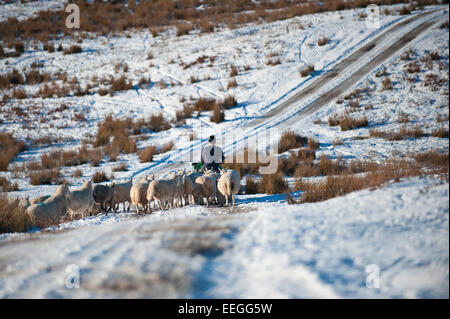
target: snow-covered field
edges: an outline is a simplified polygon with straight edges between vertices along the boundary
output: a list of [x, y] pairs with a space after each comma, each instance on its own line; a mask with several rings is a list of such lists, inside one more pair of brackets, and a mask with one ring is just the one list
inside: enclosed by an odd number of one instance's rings
[[[448, 6], [434, 6], [406, 15], [381, 15], [378, 28], [369, 28], [359, 9], [308, 15], [271, 23], [250, 24], [236, 29], [223, 28], [212, 33], [176, 36], [173, 28], [154, 38], [148, 31], [129, 32], [124, 36], [83, 38], [80, 54], [51, 53], [30, 47], [19, 57], [0, 59], [0, 72], [31, 70], [31, 63], [40, 63], [40, 71], [54, 73], [66, 71], [70, 80], [75, 74], [81, 86], [93, 83], [93, 79], [125, 74], [133, 83], [133, 90], [102, 96], [97, 93], [59, 98], [11, 100], [0, 110], [0, 132], [10, 132], [22, 139], [49, 135], [61, 139], [61, 143], [27, 150], [19, 155], [11, 165], [38, 159], [45, 152], [59, 148], [72, 149], [96, 133], [97, 125], [107, 115], [137, 119], [160, 113], [172, 120], [184, 102], [201, 97], [222, 98], [230, 94], [237, 98], [238, 106], [225, 111], [225, 121], [219, 124], [212, 123], [207, 112], [167, 131], [149, 133], [138, 139], [138, 148], [153, 144], [162, 145], [170, 141], [175, 143], [173, 151], [155, 156], [155, 163], [141, 163], [136, 154], [120, 155], [119, 162], [127, 164], [129, 171], [114, 173], [116, 179], [135, 178], [152, 172], [159, 176], [174, 168], [186, 155], [201, 149], [205, 136], [237, 133], [238, 146], [243, 146], [243, 138], [275, 127], [281, 132], [288, 129], [320, 141], [317, 155], [328, 155], [333, 158], [381, 160], [390, 157], [404, 157], [411, 153], [432, 150], [448, 152], [449, 138], [427, 137], [390, 141], [370, 136], [370, 129], [396, 131], [402, 125], [421, 128], [428, 133], [439, 127], [448, 129], [449, 30], [439, 26], [448, 19]], [[103, 214], [66, 223], [43, 230], [0, 235], [0, 298], [161, 297], [199, 298], [449, 298], [449, 219], [448, 182], [430, 177], [408, 179], [373, 190], [365, 190], [319, 203], [287, 205], [283, 195], [239, 195], [236, 209], [190, 206], [143, 216], [133, 213]], [[309, 113], [302, 113], [307, 107], [348, 78], [355, 77], [360, 69], [426, 22], [430, 26], [347, 89], [340, 97]], [[36, 196], [52, 193], [56, 185], [31, 186], [28, 177], [12, 172], [0, 172], [20, 187], [12, 196]], [[86, 165], [61, 170], [73, 188], [101, 169], [109, 175], [118, 162], [102, 162], [99, 169]], [[1, 5], [0, 21], [12, 15], [23, 19], [39, 10], [59, 8], [60, 1], [39, 1], [40, 6]], [[346, 131], [328, 125], [328, 117], [346, 113], [353, 117], [366, 116], [370, 126]], [[383, 41], [326, 82], [319, 82], [368, 43], [384, 35]], [[79, 267], [81, 279], [79, 290], [66, 288], [67, 265]], [[343, 97], [357, 88], [361, 89], [358, 108], [351, 108]], [[380, 288], [368, 288], [365, 281], [377, 274], [368, 265], [379, 269]], [[12, 117], [8, 110], [18, 106], [29, 111], [27, 118]], [[232, 65], [238, 69], [237, 87], [227, 89]], [[439, 86], [424, 86], [428, 74], [436, 74], [442, 81]], [[309, 64], [315, 65], [315, 73], [302, 78], [298, 72]], [[422, 58], [435, 51], [441, 58], [429, 66]], [[415, 62], [421, 70], [413, 75], [406, 72], [407, 64]], [[305, 98], [296, 100], [296, 95], [311, 87], [316, 89]], [[190, 148], [185, 138], [201, 126]], [[381, 83], [388, 76], [392, 83], [392, 90], [384, 90]], [[141, 88], [138, 83], [142, 77], [151, 77], [151, 84]], [[323, 47], [316, 44], [321, 36], [331, 39]], [[82, 178], [70, 177], [77, 167], [82, 169]], [[62, 104], [70, 106], [65, 112], [51, 112]], [[220, 140], [228, 156], [233, 145]], [[205, 62], [182, 67], [206, 55]], [[26, 92], [35, 93], [40, 87], [27, 85]], [[75, 121], [74, 114], [85, 115], [86, 121]], [[269, 59], [279, 59], [281, 64], [267, 65]], [[399, 58], [406, 51], [412, 51], [408, 60]], [[201, 80], [196, 83], [189, 82], [192, 75]], [[73, 43], [67, 39], [61, 42], [66, 47]], [[269, 138], [270, 143], [279, 138], [278, 134]]]
[[[262, 119], [264, 115], [278, 107], [286, 98], [310, 85], [367, 42], [409, 16], [381, 15], [379, 29], [368, 28], [365, 20], [358, 17], [362, 9], [302, 16], [283, 21], [264, 24], [253, 24], [233, 30], [226, 29], [209, 34], [195, 34], [176, 37], [173, 29], [155, 38], [148, 32], [135, 32], [123, 37], [84, 39], [81, 45], [83, 53], [66, 55], [61, 52], [50, 53], [29, 48], [21, 57], [0, 60], [1, 69], [5, 71], [29, 69], [34, 61], [43, 65], [39, 69], [54, 74], [60, 71], [66, 71], [70, 80], [75, 75], [82, 86], [90, 83], [94, 74], [99, 78], [124, 74], [122, 69], [115, 71], [115, 64], [125, 63], [129, 66], [126, 74], [133, 82], [133, 90], [115, 93], [112, 97], [95, 94], [78, 97], [12, 100], [3, 108], [4, 112], [18, 106], [30, 110], [27, 118], [6, 118], [0, 125], [2, 131], [13, 132], [19, 138], [34, 138], [50, 135], [63, 141], [54, 146], [34, 148], [20, 154], [12, 164], [39, 159], [41, 154], [55, 148], [72, 148], [88, 137], [95, 135], [97, 123], [109, 114], [119, 117], [144, 118], [161, 112], [169, 119], [174, 118], [176, 110], [182, 109], [181, 98], [213, 97], [218, 99], [232, 93], [237, 99], [239, 105], [225, 112], [226, 121], [219, 124], [211, 123], [207, 112], [186, 121], [186, 125], [157, 133], [150, 133], [137, 143], [139, 148], [153, 144], [162, 145], [170, 141], [176, 142], [173, 151], [154, 157], [163, 165], [150, 165], [140, 162], [136, 154], [120, 155], [119, 160], [128, 164], [130, 171], [114, 173], [117, 179], [132, 177], [150, 171], [161, 172], [160, 167], [172, 161], [185, 160], [187, 140], [194, 128], [196, 138], [192, 143], [197, 150], [211, 133], [220, 137], [230, 135], [244, 127], [237, 139], [253, 134], [252, 121]], [[286, 111], [277, 121], [279, 133], [286, 129], [296, 130], [307, 136], [313, 136], [323, 143], [318, 152], [332, 155], [367, 157], [375, 154], [382, 158], [391, 155], [393, 150], [423, 150], [422, 145], [443, 149], [448, 144], [446, 139], [419, 139], [415, 141], [401, 141], [390, 147], [383, 141], [371, 139], [353, 141], [354, 136], [366, 136], [369, 128], [344, 132], [326, 125], [317, 125], [312, 122], [318, 118], [326, 122], [326, 116], [344, 107], [331, 103], [313, 116], [305, 117], [294, 124], [283, 125], [282, 120], [288, 118]], [[407, 112], [408, 97], [417, 101], [432, 103], [435, 110], [418, 124], [434, 125], [434, 114], [448, 114], [448, 110], [441, 107], [448, 104], [448, 76], [443, 68], [442, 75], [447, 78], [446, 84], [437, 92], [431, 92], [417, 84], [418, 89], [411, 95], [409, 86], [394, 81], [395, 92], [379, 92], [380, 79], [367, 79], [375, 91], [370, 98], [374, 107], [370, 112], [362, 111], [369, 119], [371, 127], [379, 125], [381, 120], [394, 121], [399, 110]], [[438, 29], [437, 24], [415, 42], [418, 48], [436, 48], [448, 69], [448, 29]], [[20, 191], [17, 195], [33, 195], [50, 192], [54, 187], [32, 187], [28, 178], [19, 177], [13, 182], [18, 182]], [[239, 69], [236, 88], [226, 89], [232, 64]], [[181, 62], [188, 64], [203, 55], [214, 58], [213, 62], [207, 62], [184, 69]], [[309, 64], [315, 65], [316, 72], [310, 77], [301, 77], [299, 71]], [[71, 173], [75, 168], [63, 168], [63, 175], [74, 185], [81, 185], [80, 179], [71, 179]], [[390, 36], [386, 43], [396, 43], [412, 25]], [[420, 117], [429, 104], [416, 102], [419, 106], [411, 110], [415, 117]], [[83, 179], [92, 176], [98, 168], [82, 165]], [[350, 142], [338, 148], [327, 148], [336, 137]], [[151, 78], [152, 82], [147, 88], [141, 88], [136, 84], [142, 76]], [[439, 11], [433, 14], [441, 22], [446, 19], [447, 7], [439, 7]], [[102, 162], [99, 167], [109, 174], [117, 162]], [[317, 41], [323, 35], [331, 40], [326, 46], [318, 46]], [[51, 111], [63, 104], [69, 105], [69, 109], [60, 113]], [[279, 58], [281, 63], [274, 66], [267, 65], [266, 60]], [[87, 121], [77, 122], [73, 116], [81, 112]], [[192, 75], [205, 80], [192, 84], [189, 79]], [[292, 111], [301, 109], [308, 100], [293, 106]], [[417, 25], [431, 18], [427, 16], [412, 23]], [[356, 70], [353, 65], [343, 76], [351, 75]], [[27, 85], [26, 89], [32, 92], [39, 87]], [[328, 87], [335, 85], [343, 78], [336, 78]], [[273, 124], [268, 123], [257, 127], [265, 129]], [[168, 85], [165, 89], [157, 84], [161, 81]], [[400, 72], [400, 65], [394, 65], [399, 71], [389, 70], [389, 72]], [[146, 59], [150, 51], [153, 55], [152, 60]], [[270, 141], [276, 140], [279, 135], [272, 135]], [[396, 55], [389, 63], [399, 60]], [[426, 49], [417, 49], [418, 55]], [[63, 45], [68, 46], [71, 42], [67, 40]], [[391, 101], [385, 99], [389, 94]], [[43, 117], [51, 120], [42, 121]], [[247, 72], [245, 66], [251, 67]]]

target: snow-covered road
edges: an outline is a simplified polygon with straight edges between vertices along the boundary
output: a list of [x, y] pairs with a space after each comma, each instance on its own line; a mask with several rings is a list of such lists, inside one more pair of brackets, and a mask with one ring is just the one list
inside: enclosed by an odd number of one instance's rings
[[[202, 297], [281, 298], [345, 298], [352, 297], [375, 298], [419, 298], [428, 297], [449, 298], [449, 186], [436, 179], [420, 179], [416, 178], [393, 184], [377, 190], [365, 190], [323, 202], [291, 206], [266, 196], [242, 196], [239, 200], [240, 206], [234, 210], [211, 209], [192, 207], [141, 217], [130, 215], [117, 218], [112, 215], [94, 217], [84, 222], [91, 225], [71, 229], [68, 224], [60, 226], [59, 231], [37, 234], [8, 235], [0, 239], [0, 298], [38, 298], [171, 297], [194, 298]], [[366, 288], [366, 279], [378, 274], [372, 270], [366, 274], [366, 267], [373, 264], [378, 266], [380, 288]], [[66, 281], [73, 273], [71, 264], [80, 270], [80, 288], [66, 288]]]

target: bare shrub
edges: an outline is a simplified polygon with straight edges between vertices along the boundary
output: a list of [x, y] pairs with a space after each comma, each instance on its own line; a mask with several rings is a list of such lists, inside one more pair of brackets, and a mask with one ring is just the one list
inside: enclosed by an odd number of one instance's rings
[[236, 79], [233, 79], [229, 81], [227, 85], [227, 89], [228, 89], [232, 88], [237, 87], [237, 83]]
[[444, 128], [445, 127], [441, 127], [434, 130], [430, 133], [430, 136], [434, 137], [443, 138], [447, 138], [449, 137], [449, 133], [448, 129]]
[[317, 42], [318, 47], [319, 46], [323, 46], [326, 45], [329, 41], [330, 40], [326, 37], [320, 37]]
[[83, 176], [83, 171], [80, 169], [75, 169], [72, 173], [72, 177], [77, 178], [79, 178]]
[[71, 45], [70, 47], [65, 50], [64, 49], [64, 54], [76, 54], [81, 52], [82, 51], [81, 46], [77, 45]]
[[27, 231], [34, 226], [31, 220], [24, 210], [20, 208], [18, 200], [8, 198], [8, 196], [3, 193], [0, 193], [0, 233], [24, 232]]
[[131, 80], [127, 80], [127, 76], [123, 75], [116, 79], [112, 77], [111, 77], [110, 81], [111, 85], [111, 92], [124, 91], [133, 89], [132, 88], [132, 84]]
[[174, 143], [171, 141], [167, 143], [162, 146], [160, 150], [160, 153], [164, 153], [168, 152], [172, 150], [174, 146]]
[[382, 80], [382, 84], [383, 90], [391, 90], [393, 89], [393, 85], [389, 77], [387, 77]]
[[229, 76], [232, 77], [234, 77], [238, 75], [238, 69], [234, 66], [232, 66], [230, 72]]
[[100, 183], [105, 182], [110, 180], [111, 179], [107, 177], [105, 172], [103, 171], [98, 171], [93, 175], [92, 179], [94, 183]]
[[307, 138], [304, 137], [299, 134], [289, 130], [284, 132], [280, 138], [279, 145], [278, 149], [279, 153], [283, 153], [288, 150], [297, 148], [305, 146], [308, 142]]
[[194, 111], [211, 111], [216, 103], [217, 102], [213, 99], [209, 98], [204, 98], [200, 97], [194, 104], [193, 107]]
[[164, 131], [170, 129], [171, 127], [169, 123], [163, 116], [162, 112], [158, 114], [152, 114], [146, 124], [147, 128], [152, 131], [157, 132]]
[[408, 64], [406, 68], [406, 72], [411, 74], [420, 72], [420, 67], [418, 63], [416, 62], [412, 62], [408, 63]]
[[136, 143], [130, 136], [130, 130], [133, 125], [133, 121], [130, 119], [114, 119], [112, 115], [108, 115], [103, 122], [98, 123], [98, 131], [95, 140], [94, 144], [96, 147], [111, 144], [115, 147], [117, 147], [119, 151], [123, 152], [127, 154], [132, 153], [136, 151]]
[[354, 129], [368, 126], [368, 119], [364, 116], [363, 116], [359, 118], [354, 118], [347, 115], [345, 115], [340, 118], [339, 124], [342, 131], [345, 131]]
[[257, 194], [261, 192], [260, 189], [260, 183], [256, 180], [253, 178], [249, 176], [246, 176], [245, 194]]
[[313, 73], [315, 69], [314, 67], [315, 66], [311, 64], [306, 67], [300, 70], [300, 75], [303, 77], [305, 77]]
[[310, 150], [314, 150], [314, 151], [318, 149], [320, 147], [320, 143], [316, 140], [313, 138], [308, 138], [308, 147]]
[[10, 162], [12, 161], [17, 154], [24, 151], [26, 147], [24, 142], [16, 139], [11, 133], [4, 133], [0, 132], [0, 154], [1, 152], [0, 161], [0, 171], [6, 171]]
[[266, 174], [262, 175], [262, 178], [260, 186], [260, 190], [262, 193], [271, 194], [275, 194], [284, 193], [288, 191], [289, 189], [288, 185], [285, 180], [282, 172], [280, 171], [275, 172], [277, 173], [271, 174]]
[[225, 117], [225, 116], [224, 112], [222, 108], [219, 104], [215, 104], [215, 105], [213, 108], [213, 113], [210, 118], [211, 121], [215, 123], [220, 123], [224, 121]]
[[138, 151], [138, 156], [141, 162], [149, 162], [153, 161], [153, 156], [157, 154], [156, 146], [152, 145]]
[[176, 27], [176, 36], [181, 36], [189, 34], [189, 32], [194, 28], [191, 25], [187, 24], [178, 24]]
[[18, 190], [18, 184], [16, 183], [12, 183], [5, 178], [7, 177], [0, 176], [0, 193], [3, 192], [19, 191]]
[[229, 95], [225, 97], [223, 101], [220, 102], [222, 108], [225, 109], [229, 109], [229, 108], [237, 106], [238, 103], [237, 100], [234, 95]]
[[176, 113], [176, 119], [177, 121], [181, 121], [185, 119], [190, 118], [192, 117], [193, 109], [193, 108], [187, 105], [184, 105], [182, 110], [177, 110]]
[[112, 170], [114, 172], [124, 171], [128, 171], [128, 168], [126, 164], [124, 163], [120, 163], [122, 164], [119, 164], [113, 167]]
[[37, 171], [30, 171], [29, 173], [30, 183], [33, 185], [45, 185], [56, 184], [59, 182], [60, 176], [60, 172], [59, 168], [54, 168], [52, 169], [45, 169]]

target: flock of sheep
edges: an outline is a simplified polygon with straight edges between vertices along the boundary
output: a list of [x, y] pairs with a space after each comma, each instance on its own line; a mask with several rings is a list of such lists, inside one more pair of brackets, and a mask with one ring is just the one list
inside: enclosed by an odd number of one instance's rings
[[41, 222], [54, 221], [66, 216], [72, 219], [77, 215], [84, 217], [102, 211], [107, 212], [112, 210], [117, 211], [122, 203], [124, 211], [129, 211], [132, 205], [136, 207], [137, 212], [151, 212], [151, 203], [155, 209], [157, 205], [160, 210], [191, 204], [206, 204], [209, 208], [210, 202], [228, 206], [230, 196], [234, 207], [235, 203], [235, 195], [240, 191], [240, 176], [236, 170], [224, 169], [219, 173], [209, 170], [201, 172], [194, 171], [188, 173], [184, 170], [170, 173], [168, 178], [155, 180], [154, 175], [143, 177], [136, 184], [131, 180], [116, 182], [106, 185], [99, 184], [93, 185], [92, 180], [84, 182], [80, 189], [70, 190], [67, 184], [60, 185], [52, 195], [37, 197], [30, 201], [26, 198], [20, 200], [20, 206], [32, 220], [37, 223]]

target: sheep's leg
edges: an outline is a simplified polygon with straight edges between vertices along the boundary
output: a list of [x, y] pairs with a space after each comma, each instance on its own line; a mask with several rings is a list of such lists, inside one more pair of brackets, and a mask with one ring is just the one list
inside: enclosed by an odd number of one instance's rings
[[229, 206], [228, 195], [225, 195], [225, 206], [228, 207]]
[[235, 196], [233, 193], [232, 198], [232, 204], [234, 208], [235, 206]]

